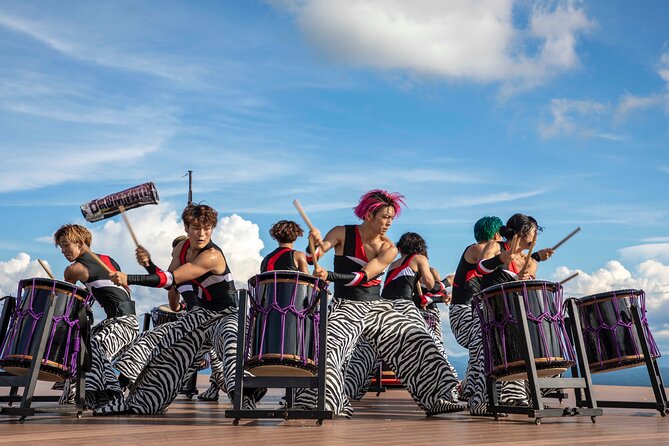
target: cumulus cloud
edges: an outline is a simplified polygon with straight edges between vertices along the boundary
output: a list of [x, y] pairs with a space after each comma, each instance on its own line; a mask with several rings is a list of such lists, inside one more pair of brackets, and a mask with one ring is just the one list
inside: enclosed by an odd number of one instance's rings
[[229, 217], [223, 217], [220, 221], [212, 238], [222, 249], [225, 254], [230, 266], [230, 268], [236, 280], [245, 283], [252, 276], [258, 273], [262, 259], [260, 252], [263, 248], [264, 244], [259, 236], [259, 226], [235, 214]]
[[[332, 58], [347, 63], [384, 70], [405, 70], [416, 75], [487, 83], [500, 82], [511, 88], [526, 87], [536, 85], [557, 74], [577, 67], [580, 61], [575, 47], [579, 36], [593, 27], [593, 21], [572, 1], [560, 1], [552, 8], [536, 5], [528, 10], [527, 2], [512, 0], [484, 0], [473, 2], [466, 0], [419, 0], [403, 2], [392, 0], [273, 0], [275, 7], [285, 10], [294, 16], [299, 27], [313, 45]], [[529, 14], [528, 26], [520, 29], [514, 21], [514, 14], [518, 9]]]
[[[31, 260], [31, 258], [27, 253], [21, 252], [15, 257], [7, 261], [0, 261], [0, 296], [11, 295], [16, 296], [17, 289], [19, 280], [36, 277], [48, 277], [44, 270], [39, 264], [37, 259]], [[46, 263], [48, 267], [48, 262], [44, 262]]]
[[552, 280], [561, 280], [576, 272], [580, 273], [577, 277], [565, 284], [565, 295], [577, 297], [610, 291], [625, 289], [640, 289], [645, 291], [648, 310], [652, 311], [654, 315], [650, 317], [651, 321], [664, 322], [666, 318], [664, 315], [669, 307], [669, 266], [658, 261], [650, 259], [642, 262], [632, 271], [628, 270], [621, 262], [614, 260], [610, 261], [603, 267], [591, 273], [587, 273], [580, 270], [572, 270], [563, 266], [557, 268], [552, 276]]

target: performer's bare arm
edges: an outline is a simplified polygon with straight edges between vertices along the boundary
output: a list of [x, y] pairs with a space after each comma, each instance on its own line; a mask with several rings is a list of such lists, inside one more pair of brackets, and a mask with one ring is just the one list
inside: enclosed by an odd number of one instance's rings
[[435, 278], [430, 268], [428, 259], [422, 255], [416, 255], [414, 258], [419, 273], [421, 277], [421, 281], [425, 286], [426, 289], [430, 290], [434, 287], [435, 283]]
[[83, 283], [87, 281], [89, 277], [89, 272], [87, 268], [80, 263], [76, 262], [70, 265], [65, 269], [64, 274], [64, 280], [75, 285], [77, 281], [81, 281]]

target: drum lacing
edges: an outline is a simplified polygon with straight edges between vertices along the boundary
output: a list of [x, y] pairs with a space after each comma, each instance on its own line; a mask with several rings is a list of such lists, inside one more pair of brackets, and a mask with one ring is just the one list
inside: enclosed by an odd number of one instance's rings
[[[526, 283], [522, 283], [523, 302], [528, 320], [534, 322], [539, 333], [544, 352], [549, 352], [550, 348], [543, 325], [544, 320], [558, 325], [558, 334], [560, 346], [564, 355], [564, 359], [573, 360], [575, 356], [572, 345], [567, 334], [562, 307], [563, 298], [562, 287], [558, 284], [554, 284], [555, 288], [554, 296], [555, 304], [555, 314], [551, 314], [551, 304], [549, 300], [549, 294], [546, 281], [541, 286], [544, 311], [535, 317], [530, 310]], [[480, 319], [484, 345], [488, 352], [492, 352], [492, 330], [496, 330], [500, 334], [502, 354], [505, 369], [508, 368], [505, 327], [510, 323], [516, 324], [520, 323], [512, 316], [510, 309], [510, 299], [503, 299], [504, 307], [504, 318], [499, 321], [495, 320], [494, 310], [490, 302], [492, 296], [498, 296], [498, 292], [490, 296], [484, 290], [473, 297], [473, 305]], [[491, 374], [494, 369], [492, 353], [485, 356], [485, 367], [486, 373]], [[500, 284], [501, 293], [505, 298], [507, 294], [504, 284]], [[549, 355], [547, 363], [551, 364], [554, 360]], [[507, 291], [515, 293], [521, 290], [512, 289]], [[518, 287], [515, 283], [512, 287]]]
[[[301, 273], [296, 271], [295, 283], [291, 295], [290, 304], [285, 308], [280, 307], [277, 302], [277, 272], [275, 269], [274, 274], [273, 300], [270, 306], [263, 308], [256, 300], [260, 293], [260, 280], [256, 279], [253, 290], [254, 292], [250, 313], [249, 327], [253, 327], [256, 319], [259, 314], [264, 315], [258, 359], [262, 359], [262, 355], [268, 318], [268, 315], [275, 309], [281, 316], [281, 351], [280, 358], [283, 359], [284, 355], [285, 325], [285, 316], [289, 311], [296, 316], [298, 320], [298, 334], [299, 344], [297, 349], [302, 359], [302, 364], [306, 366], [307, 360], [304, 325], [307, 314], [311, 312], [316, 301], [316, 297], [319, 289], [320, 279], [317, 279], [312, 289], [310, 302], [313, 303], [300, 312], [295, 306], [295, 300], [299, 285]], [[318, 312], [313, 316], [314, 326], [314, 341], [316, 352], [316, 364], [320, 345], [317, 328], [320, 318]], [[250, 353], [251, 341], [250, 336], [246, 343], [244, 357], [248, 358]]]
[[[620, 349], [620, 341], [616, 331], [617, 327], [624, 327], [628, 332], [630, 339], [636, 339], [636, 335], [633, 318], [626, 322], [622, 319], [622, 313], [619, 302], [627, 297], [619, 298], [615, 291], [611, 292], [612, 299], [610, 299], [614, 308], [616, 316], [616, 321], [613, 325], [606, 324], [599, 305], [597, 296], [593, 298], [595, 311], [597, 315], [598, 323], [597, 327], [592, 326], [583, 308], [580, 308], [580, 314], [584, 328], [584, 334], [592, 334], [596, 340], [597, 355], [599, 358], [600, 367], [604, 367], [601, 345], [602, 339], [600, 332], [603, 330], [608, 330], [615, 341], [614, 344], [619, 365], [623, 364], [623, 354]], [[648, 323], [646, 315], [645, 292], [642, 290], [638, 291], [634, 290], [626, 290], [624, 294], [628, 294], [630, 305], [636, 305], [640, 309], [641, 322], [648, 341], [649, 347], [652, 355], [659, 357], [660, 353], [656, 343], [648, 328]], [[631, 342], [635, 355], [639, 361], [643, 355], [637, 342]], [[606, 296], [606, 300], [609, 300], [609, 296]]]

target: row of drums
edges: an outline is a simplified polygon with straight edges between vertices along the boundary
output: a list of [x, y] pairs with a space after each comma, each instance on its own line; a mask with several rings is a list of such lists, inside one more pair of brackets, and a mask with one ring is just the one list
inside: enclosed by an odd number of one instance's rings
[[[487, 288], [475, 297], [474, 304], [480, 318], [486, 354], [486, 370], [489, 375], [502, 379], [516, 380], [526, 377], [524, 356], [521, 347], [521, 324], [526, 321], [539, 376], [554, 376], [575, 364], [574, 348], [566, 319], [561, 284], [534, 280], [506, 283]], [[253, 276], [248, 283], [250, 303], [247, 322], [249, 330], [244, 346], [245, 368], [257, 376], [314, 376], [318, 371], [319, 331], [320, 316], [318, 301], [327, 296], [327, 284], [314, 276], [292, 271], [273, 271]], [[76, 373], [85, 306], [92, 304], [92, 296], [87, 291], [69, 283], [42, 278], [20, 280], [16, 307], [12, 312], [7, 333], [0, 333], [0, 366], [7, 372], [18, 375], [26, 375], [32, 362], [31, 350], [38, 339], [37, 327], [43, 316], [49, 296], [55, 295], [52, 323], [46, 325], [49, 333], [39, 380], [60, 381]], [[640, 311], [642, 329], [654, 358], [661, 356], [647, 323], [644, 292], [639, 290], [620, 290], [588, 296], [576, 300], [590, 369], [592, 373], [640, 365], [645, 360], [632, 312], [634, 307]], [[154, 326], [176, 320], [180, 315], [163, 306], [152, 309]], [[520, 313], [513, 303], [519, 296], [525, 311]]]
[[[645, 294], [642, 290], [627, 289], [596, 294], [578, 298], [563, 299], [561, 284], [536, 280], [503, 283], [487, 288], [474, 297], [474, 306], [481, 322], [485, 355], [485, 366], [487, 374], [501, 380], [515, 380], [527, 377], [523, 348], [522, 324], [527, 324], [526, 331], [531, 342], [538, 377], [554, 376], [565, 371], [576, 364], [574, 344], [575, 335], [568, 320], [566, 309], [572, 300], [576, 307], [588, 363], [591, 374], [642, 365], [645, 361], [641, 337], [644, 337], [652, 357], [657, 359], [661, 355], [651, 333], [646, 315]], [[638, 311], [640, 327], [634, 322], [633, 311]], [[521, 307], [516, 304], [519, 298]]]

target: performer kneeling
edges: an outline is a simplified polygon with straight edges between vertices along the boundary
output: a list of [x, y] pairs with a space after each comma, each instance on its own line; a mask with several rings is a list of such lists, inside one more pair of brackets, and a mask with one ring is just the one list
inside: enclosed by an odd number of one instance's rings
[[[184, 210], [182, 217], [188, 239], [176, 245], [169, 271], [163, 271], [150, 262], [147, 267], [148, 275], [127, 275], [119, 272], [111, 276], [117, 284], [132, 284], [144, 286], [169, 288], [176, 284], [180, 293], [196, 299], [196, 307], [177, 321], [169, 325], [170, 329], [151, 352], [151, 356], [124, 401], [108, 405], [93, 413], [102, 414], [127, 412], [145, 414], [162, 412], [174, 399], [185, 382], [196, 369], [197, 365], [194, 360], [209, 337], [213, 338], [216, 351], [223, 362], [225, 370], [225, 382], [219, 384], [221, 388], [226, 388], [231, 399], [234, 391], [234, 369], [236, 354], [237, 317], [236, 304], [236, 294], [233, 278], [224, 255], [220, 248], [211, 241], [212, 232], [217, 222], [217, 212], [207, 205], [189, 205]], [[244, 399], [248, 406], [255, 406], [255, 394], [250, 394]]]
[[[435, 346], [446, 361], [447, 366], [453, 375], [453, 379], [457, 380], [457, 374], [449, 362], [441, 341], [438, 342], [412, 299], [422, 279], [427, 291], [436, 294], [444, 291], [445, 287], [440, 281], [436, 281], [427, 257], [427, 243], [418, 233], [408, 232], [401, 236], [397, 245], [401, 257], [389, 265], [381, 297], [386, 300], [391, 301], [393, 308], [419, 327], [427, 331], [433, 338]], [[375, 349], [361, 336], [346, 367], [346, 393], [352, 399], [357, 400], [361, 399], [369, 388], [374, 371], [379, 359]], [[458, 397], [455, 386], [450, 396], [453, 401], [457, 401]], [[422, 305], [426, 305], [432, 300], [428, 297], [424, 297], [425, 301]]]
[[[320, 267], [315, 269], [315, 275], [335, 283], [335, 296], [331, 305], [328, 321], [325, 406], [337, 415], [351, 416], [353, 411], [344, 389], [344, 364], [361, 336], [365, 337], [385, 363], [389, 365], [407, 388], [417, 403], [428, 415], [458, 411], [463, 408], [450, 399], [450, 393], [457, 384], [428, 332], [394, 309], [391, 301], [380, 299], [380, 276], [397, 255], [397, 248], [385, 235], [403, 203], [401, 195], [379, 190], [373, 190], [363, 195], [354, 213], [363, 221], [361, 225], [338, 226], [329, 231], [324, 240], [316, 229], [311, 233], [318, 247], [314, 256], [335, 249], [334, 271], [327, 271]], [[313, 409], [316, 405], [316, 390], [308, 389], [297, 395], [295, 407], [301, 406]]]
[[[79, 281], [84, 284], [104, 310], [107, 318], [92, 328], [91, 339], [91, 369], [86, 376], [86, 405], [92, 409], [122, 396], [122, 390], [113, 368], [112, 363], [136, 337], [138, 333], [138, 325], [135, 313], [135, 308], [128, 289], [114, 284], [109, 278], [109, 273], [90, 255], [90, 246], [92, 242], [92, 235], [87, 228], [74, 224], [67, 224], [60, 227], [54, 235], [54, 241], [66, 259], [73, 263], [64, 270], [64, 280], [73, 283]], [[75, 386], [67, 381], [60, 403], [74, 403]], [[120, 271], [119, 265], [109, 256], [98, 254], [99, 258], [113, 271]]]

